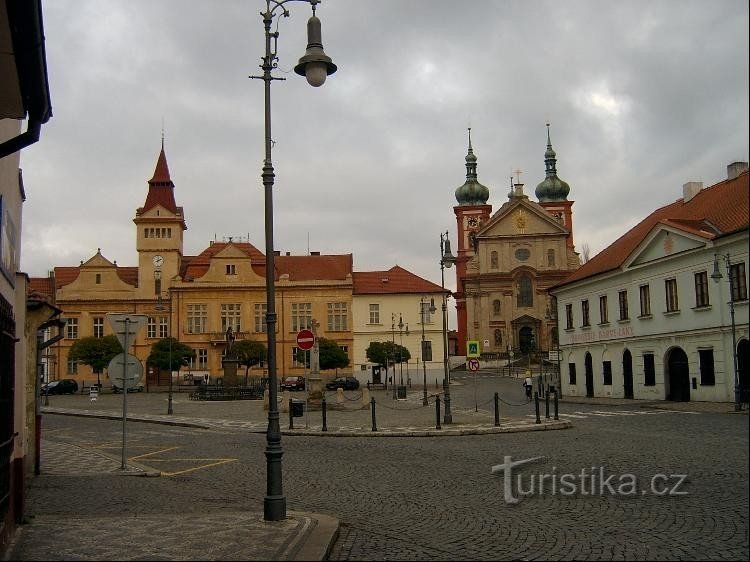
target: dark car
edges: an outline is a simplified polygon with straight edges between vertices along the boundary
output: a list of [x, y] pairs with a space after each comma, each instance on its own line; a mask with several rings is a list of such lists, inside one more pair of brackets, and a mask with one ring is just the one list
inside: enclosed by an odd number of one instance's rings
[[50, 395], [73, 394], [78, 391], [78, 383], [73, 379], [59, 379], [61, 380], [52, 381], [43, 385], [40, 392], [44, 395]]
[[305, 390], [305, 377], [301, 376], [290, 376], [283, 379], [280, 385], [281, 390]]
[[328, 390], [335, 390], [339, 388], [346, 390], [355, 390], [359, 389], [360, 384], [358, 380], [354, 377], [337, 377], [325, 385]]
[[[137, 392], [142, 392], [144, 389], [144, 383], [140, 382], [128, 389], [129, 394], [130, 393]], [[113, 384], [112, 387], [112, 392], [115, 393], [121, 393], [122, 391], [119, 387]]]

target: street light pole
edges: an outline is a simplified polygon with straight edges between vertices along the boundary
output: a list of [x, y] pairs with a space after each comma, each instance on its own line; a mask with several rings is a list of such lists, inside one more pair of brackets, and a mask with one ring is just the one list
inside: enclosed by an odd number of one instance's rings
[[[736, 331], [734, 303], [735, 294], [734, 281], [734, 274], [730, 254], [728, 253], [720, 255], [725, 262], [729, 286], [729, 300], [732, 341], [732, 351], [734, 379], [734, 392], [735, 402], [734, 411], [742, 411], [741, 396], [741, 391], [739, 379], [737, 356]], [[714, 255], [714, 270], [711, 277], [717, 284], [723, 276], [719, 270], [718, 255]]]
[[264, 520], [277, 521], [286, 519], [286, 501], [282, 486], [282, 449], [277, 398], [278, 394], [276, 366], [276, 329], [273, 221], [273, 196], [274, 172], [271, 155], [272, 148], [270, 87], [273, 80], [285, 80], [270, 73], [277, 67], [276, 47], [279, 31], [270, 31], [274, 18], [290, 16], [285, 4], [292, 1], [303, 1], [312, 5], [313, 15], [308, 21], [308, 46], [306, 52], [294, 69], [297, 74], [305, 75], [311, 85], [317, 87], [325, 82], [326, 76], [335, 72], [336, 67], [323, 51], [321, 36], [320, 21], [315, 15], [315, 8], [320, 0], [266, 0], [266, 10], [261, 13], [265, 31], [265, 53], [260, 66], [264, 75], [249, 77], [264, 80], [265, 127], [264, 131], [265, 157], [262, 169], [262, 180], [264, 188], [266, 271], [266, 309], [267, 357], [269, 388], [269, 401], [266, 455], [267, 475], [266, 483], [267, 488], [264, 500]]
[[456, 261], [456, 257], [452, 255], [447, 231], [440, 234], [440, 247], [441, 257], [440, 261], [441, 271], [442, 305], [442, 328], [443, 350], [444, 376], [443, 387], [444, 385], [444, 400], [445, 404], [444, 423], [448, 424], [452, 423], [452, 415], [450, 407], [450, 379], [448, 363], [447, 324], [447, 295], [445, 294], [444, 267], [450, 268]]
[[[423, 406], [428, 406], [426, 370], [426, 351], [425, 328], [425, 310], [428, 304], [423, 296], [420, 300], [420, 316], [422, 327], [422, 340], [421, 351], [423, 367]], [[434, 299], [431, 299], [429, 308], [427, 309], [432, 315], [435, 312]]]

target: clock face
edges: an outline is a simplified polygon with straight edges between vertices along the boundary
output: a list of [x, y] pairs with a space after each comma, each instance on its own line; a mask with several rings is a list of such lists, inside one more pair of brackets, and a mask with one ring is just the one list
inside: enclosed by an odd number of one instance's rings
[[154, 265], [154, 266], [158, 267], [162, 266], [164, 262], [164, 258], [159, 255], [155, 255], [152, 260]]
[[477, 217], [473, 216], [471, 217], [469, 217], [467, 222], [468, 226], [472, 227], [476, 227], [478, 225], [478, 221]]

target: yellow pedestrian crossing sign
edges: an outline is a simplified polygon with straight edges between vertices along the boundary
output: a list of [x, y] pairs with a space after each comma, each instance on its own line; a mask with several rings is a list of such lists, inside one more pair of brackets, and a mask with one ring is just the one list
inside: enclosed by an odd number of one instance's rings
[[478, 340], [467, 340], [467, 358], [476, 358], [480, 357], [480, 349]]

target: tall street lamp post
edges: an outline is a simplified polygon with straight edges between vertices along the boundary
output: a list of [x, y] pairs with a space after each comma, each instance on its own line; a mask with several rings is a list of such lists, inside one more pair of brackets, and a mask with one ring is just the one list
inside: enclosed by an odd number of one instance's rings
[[456, 261], [456, 257], [452, 255], [447, 231], [440, 234], [440, 247], [441, 257], [440, 261], [441, 273], [442, 303], [442, 328], [443, 350], [444, 376], [443, 386], [444, 386], [445, 403], [444, 422], [446, 424], [452, 423], [452, 416], [450, 406], [450, 378], [448, 364], [447, 323], [447, 297], [445, 289], [444, 272], [445, 267], [450, 268]]
[[436, 310], [434, 303], [434, 299], [430, 299], [429, 304], [426, 300], [424, 296], [420, 299], [420, 316], [422, 328], [421, 352], [423, 367], [423, 405], [428, 406], [426, 368], [426, 360], [432, 360], [430, 349], [429, 358], [428, 359], [426, 349], [427, 349], [425, 335], [425, 315], [428, 313], [433, 315]]
[[271, 72], [278, 66], [276, 50], [279, 31], [270, 31], [274, 19], [280, 16], [289, 17], [285, 4], [294, 1], [308, 2], [312, 7], [313, 14], [307, 22], [308, 42], [306, 53], [294, 68], [296, 74], [305, 75], [309, 84], [317, 88], [324, 83], [327, 75], [334, 73], [337, 67], [323, 51], [320, 20], [315, 16], [315, 9], [320, 0], [266, 0], [266, 10], [261, 13], [265, 31], [265, 54], [261, 60], [262, 76], [250, 76], [264, 81], [265, 117], [265, 157], [262, 169], [262, 179], [264, 187], [265, 209], [266, 291], [267, 295], [266, 308], [267, 354], [269, 389], [269, 401], [266, 455], [267, 471], [267, 490], [264, 499], [264, 520], [277, 521], [286, 519], [286, 499], [283, 494], [282, 479], [282, 448], [277, 399], [276, 344], [276, 321], [274, 274], [273, 206], [272, 191], [274, 180], [274, 171], [271, 155], [272, 147], [270, 88], [272, 80], [284, 80], [284, 78], [272, 76]]
[[547, 307], [545, 315], [545, 319], [555, 321], [555, 326], [553, 329], [554, 336], [553, 341], [555, 348], [557, 364], [556, 390], [558, 397], [562, 397], [561, 388], [561, 362], [559, 340], [559, 336], [560, 332], [559, 329], [556, 303], [556, 299], [553, 298], [552, 302], [553, 306], [551, 307]]
[[400, 376], [400, 386], [403, 386], [403, 365], [402, 361], [403, 359], [402, 355], [403, 345], [403, 337], [404, 331], [408, 338], [409, 332], [408, 324], [404, 325], [401, 314], [399, 314], [399, 322], [398, 324], [400, 340], [399, 354]]
[[[735, 286], [734, 271], [729, 252], [720, 256], [725, 263], [729, 285], [729, 301], [731, 325], [734, 383], [735, 411], [742, 411], [741, 396], [741, 392], [738, 369], [735, 316], [734, 304], [735, 296]], [[714, 260], [714, 270], [711, 277], [717, 284], [723, 277], [719, 268], [718, 260], [719, 256], [715, 253]]]
[[394, 401], [397, 397], [397, 391], [395, 382], [395, 313], [392, 313], [392, 343], [391, 350], [393, 370], [391, 379], [392, 387], [392, 394]]
[[[167, 327], [168, 351], [169, 370], [168, 389], [168, 404], [167, 415], [172, 415], [173, 411], [172, 362], [171, 322], [171, 289], [169, 289], [169, 299]], [[162, 311], [166, 310], [162, 301], [161, 280], [161, 270], [158, 269], [154, 271], [155, 284], [157, 293], [157, 300], [156, 311]]]

